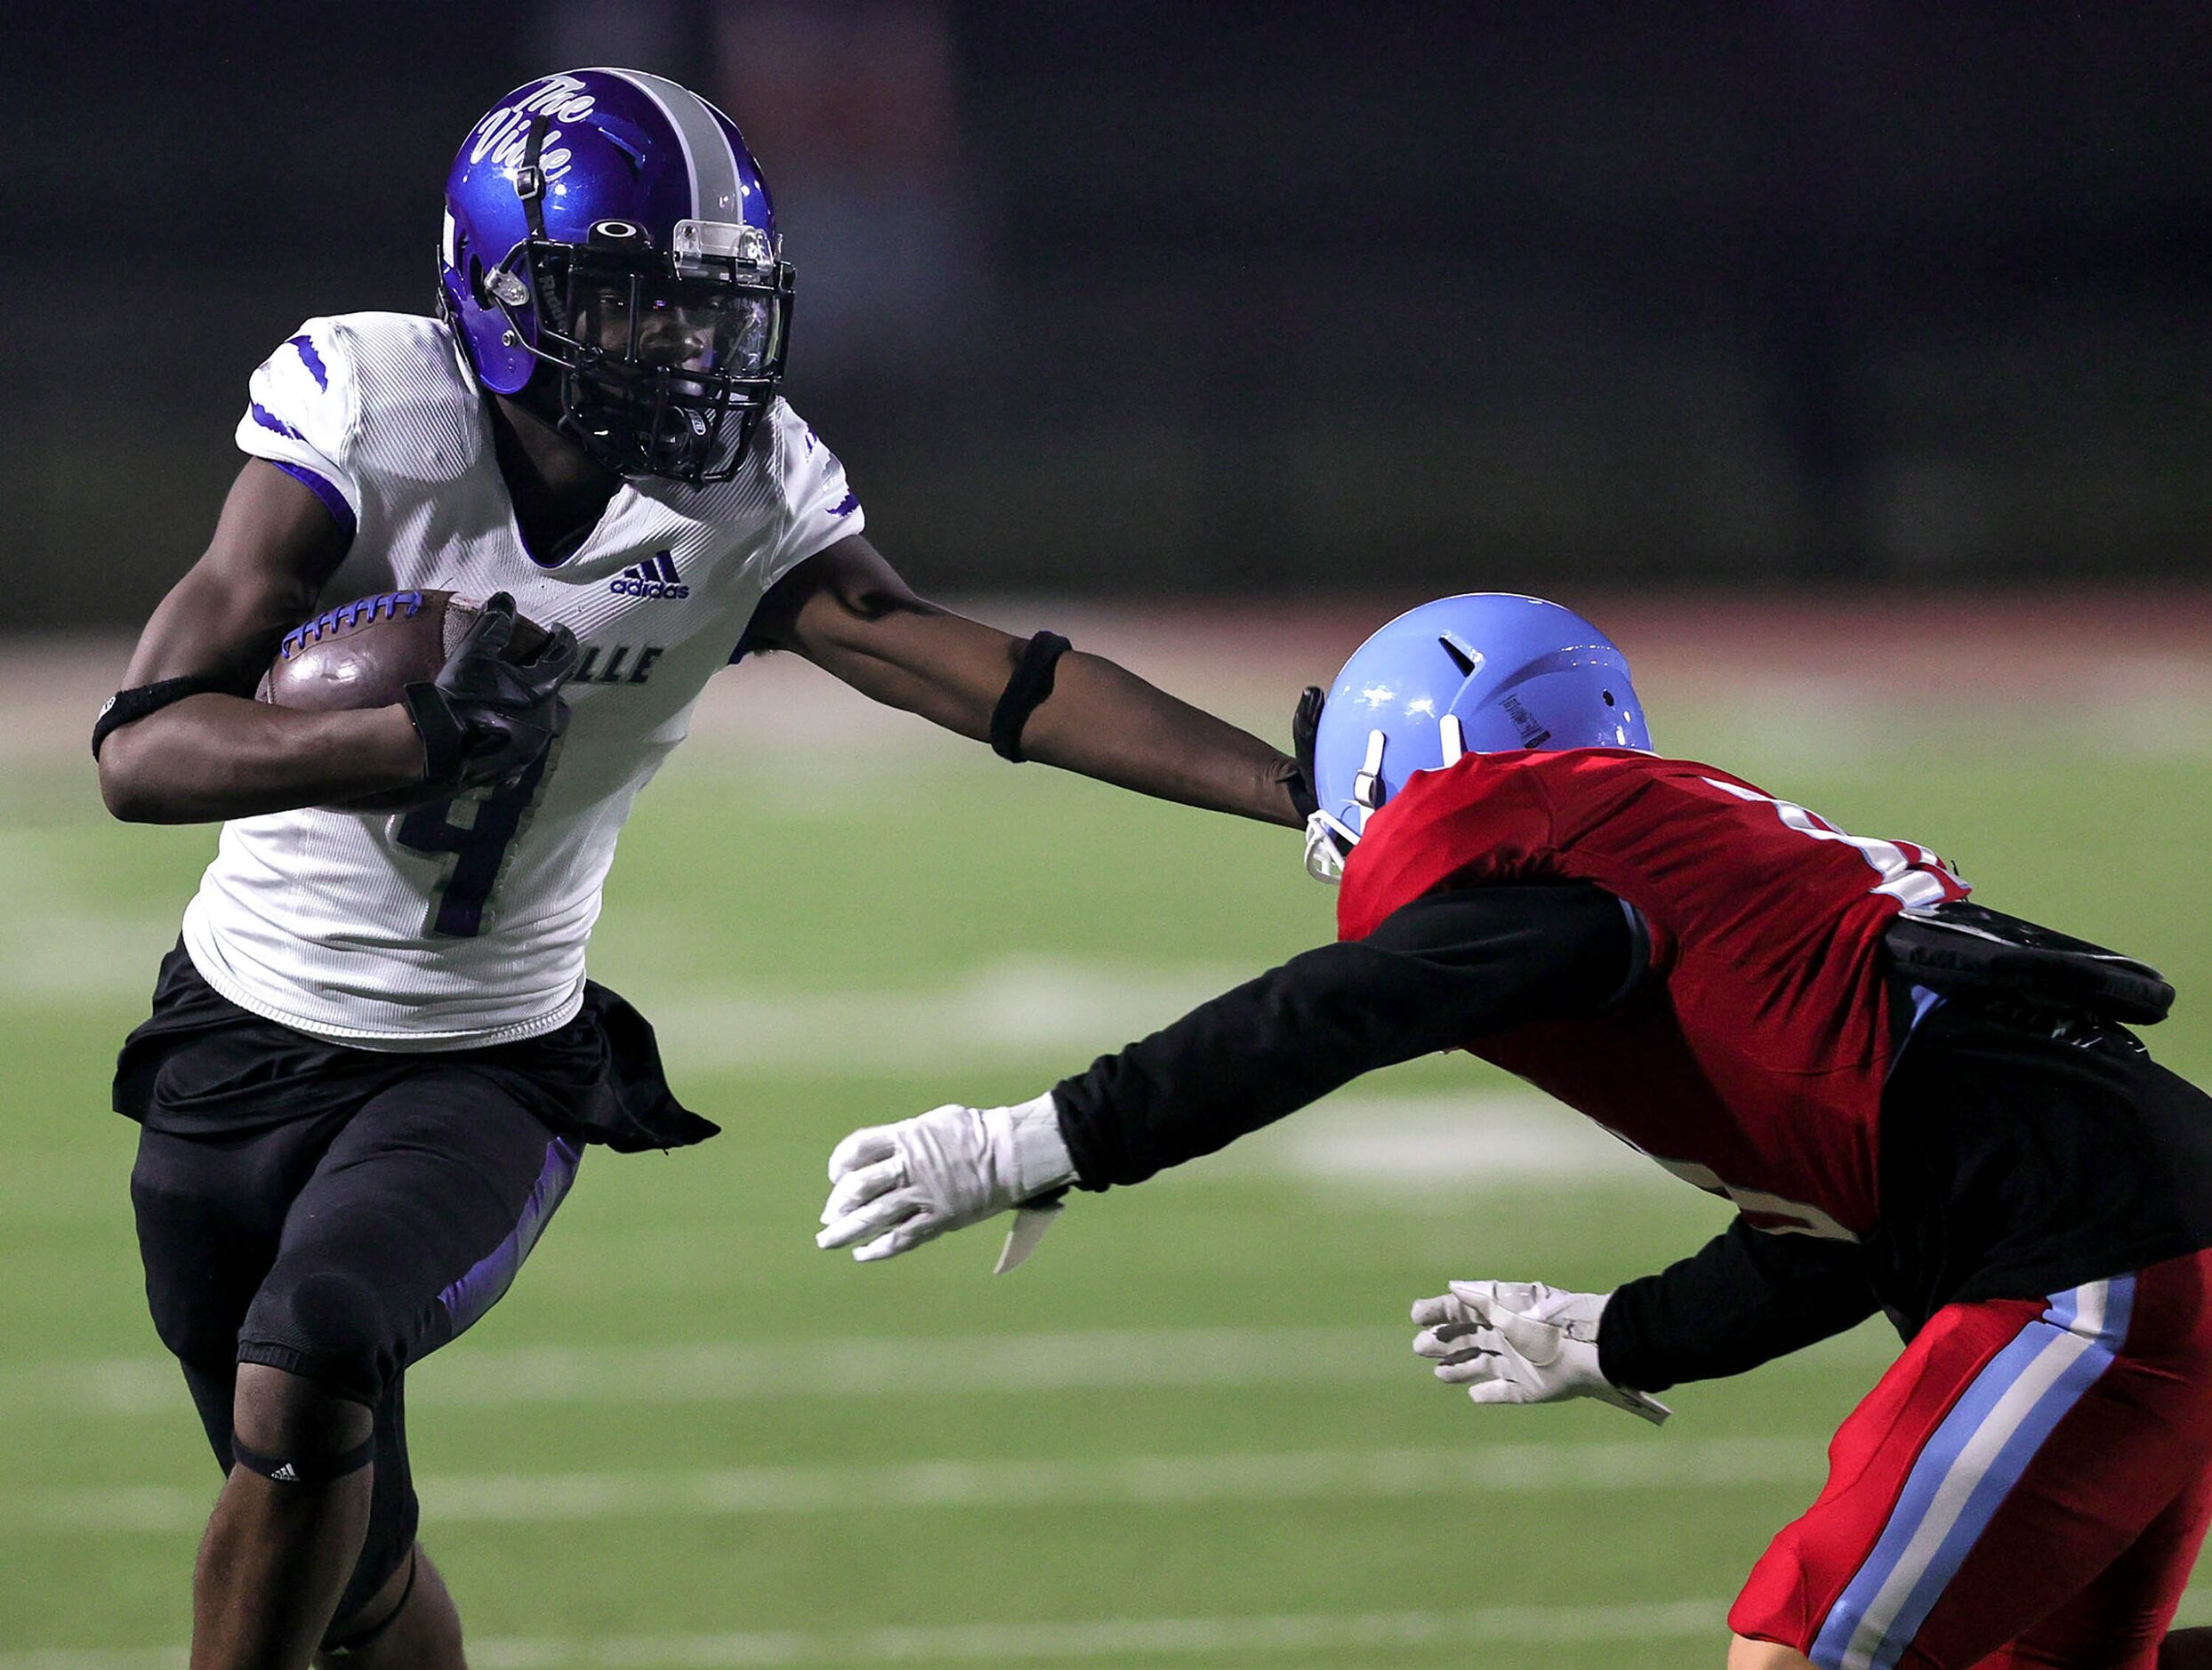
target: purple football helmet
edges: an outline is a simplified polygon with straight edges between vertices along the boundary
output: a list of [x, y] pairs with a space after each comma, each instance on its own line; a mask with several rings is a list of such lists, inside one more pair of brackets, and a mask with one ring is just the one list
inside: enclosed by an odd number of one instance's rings
[[607, 469], [704, 484], [733, 477], [783, 375], [793, 278], [782, 253], [768, 187], [738, 129], [713, 105], [668, 79], [628, 69], [589, 68], [543, 76], [509, 93], [471, 130], [449, 173], [439, 264], [441, 313], [454, 325], [468, 360], [485, 389], [521, 399]]

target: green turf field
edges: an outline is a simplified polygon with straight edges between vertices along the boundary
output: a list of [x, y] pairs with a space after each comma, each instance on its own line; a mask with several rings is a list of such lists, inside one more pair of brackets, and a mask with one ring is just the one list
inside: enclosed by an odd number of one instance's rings
[[[1724, 1604], [1767, 1538], [1817, 1487], [1823, 1437], [1885, 1360], [1871, 1329], [1730, 1385], [1681, 1389], [1664, 1433], [1600, 1407], [1479, 1411], [1431, 1382], [1407, 1350], [1406, 1305], [1452, 1275], [1524, 1275], [1602, 1288], [1688, 1250], [1721, 1222], [1713, 1204], [1661, 1175], [1473, 1160], [1435, 1187], [1407, 1172], [1463, 1091], [1476, 1120], [1544, 1119], [1465, 1061], [1423, 1063], [1362, 1086], [1352, 1112], [1313, 1116], [1334, 1145], [1271, 1137], [1126, 1195], [1082, 1199], [1026, 1269], [995, 1281], [984, 1232], [868, 1270], [811, 1247], [827, 1149], [849, 1128], [947, 1101], [1022, 1098], [1221, 980], [1326, 935], [1331, 897], [1299, 874], [1296, 839], [937, 749], [834, 771], [701, 746], [680, 756], [640, 806], [611, 884], [593, 971], [661, 1019], [678, 1088], [728, 1134], [674, 1157], [596, 1154], [514, 1293], [472, 1335], [410, 1377], [426, 1542], [448, 1572], [483, 1667], [841, 1665], [1717, 1666]], [[0, 780], [0, 850], [12, 892], [0, 929], [5, 1151], [0, 1193], [0, 1670], [119, 1670], [180, 1662], [189, 1560], [216, 1475], [143, 1314], [124, 1187], [133, 1132], [103, 1110], [113, 1046], [133, 1021], [213, 835], [109, 823], [82, 769], [30, 763]], [[1793, 750], [1785, 711], [1668, 727], [1670, 746], [1721, 760], [1854, 830], [1919, 839], [1959, 861], [1988, 898], [2159, 961], [2184, 993], [2160, 1053], [2212, 1081], [2212, 941], [2201, 864], [2212, 767], [2199, 723], [2158, 754], [2106, 752], [2092, 720], [1971, 719]]]

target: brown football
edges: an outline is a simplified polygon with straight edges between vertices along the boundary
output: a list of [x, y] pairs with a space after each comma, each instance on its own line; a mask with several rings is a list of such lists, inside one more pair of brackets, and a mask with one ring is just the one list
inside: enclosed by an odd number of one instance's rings
[[[378, 593], [324, 612], [287, 633], [256, 692], [257, 699], [277, 705], [311, 711], [355, 710], [389, 705], [399, 700], [407, 684], [433, 679], [481, 613], [480, 602], [438, 589]], [[527, 661], [545, 645], [547, 631], [526, 619], [519, 618], [506, 654], [511, 661]], [[417, 790], [366, 798], [348, 804], [360, 809], [400, 809], [443, 795]]]

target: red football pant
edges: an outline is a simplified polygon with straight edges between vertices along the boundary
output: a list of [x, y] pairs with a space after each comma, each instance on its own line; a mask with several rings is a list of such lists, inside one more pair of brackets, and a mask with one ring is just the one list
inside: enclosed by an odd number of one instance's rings
[[2036, 1300], [2007, 1300], [1948, 1305], [1933, 1318], [1841, 1427], [1831, 1445], [1830, 1480], [1814, 1505], [1774, 1540], [1730, 1614], [1737, 1634], [1792, 1646], [1825, 1670], [2151, 1670], [2212, 1514], [2212, 1251]]

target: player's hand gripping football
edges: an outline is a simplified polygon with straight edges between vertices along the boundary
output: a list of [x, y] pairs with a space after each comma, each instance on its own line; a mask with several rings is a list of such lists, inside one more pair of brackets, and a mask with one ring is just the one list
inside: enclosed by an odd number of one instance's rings
[[1423, 1329], [1412, 1342], [1415, 1353], [1436, 1361], [1436, 1378], [1466, 1387], [1472, 1401], [1485, 1404], [1530, 1404], [1590, 1396], [1658, 1425], [1671, 1410], [1648, 1394], [1613, 1385], [1599, 1370], [1597, 1334], [1608, 1296], [1552, 1289], [1547, 1284], [1481, 1281], [1451, 1282], [1448, 1294], [1416, 1302], [1411, 1318]]
[[1020, 1209], [996, 1269], [1002, 1274], [1026, 1259], [1059, 1208], [1058, 1197], [1074, 1178], [1074, 1168], [1058, 1129], [1057, 1107], [1049, 1093], [1018, 1106], [979, 1109], [952, 1104], [897, 1123], [856, 1130], [838, 1144], [827, 1165], [832, 1187], [816, 1243], [824, 1250], [850, 1247], [857, 1261], [872, 1262], [895, 1257], [937, 1237], [1013, 1208]]
[[466, 788], [511, 779], [530, 765], [565, 727], [568, 709], [559, 694], [563, 683], [574, 671], [580, 655], [576, 640], [567, 626], [556, 626], [535, 656], [526, 663], [510, 661], [506, 654], [517, 623], [513, 596], [502, 591], [490, 598], [433, 681], [407, 686], [405, 703], [425, 744], [425, 782]]

